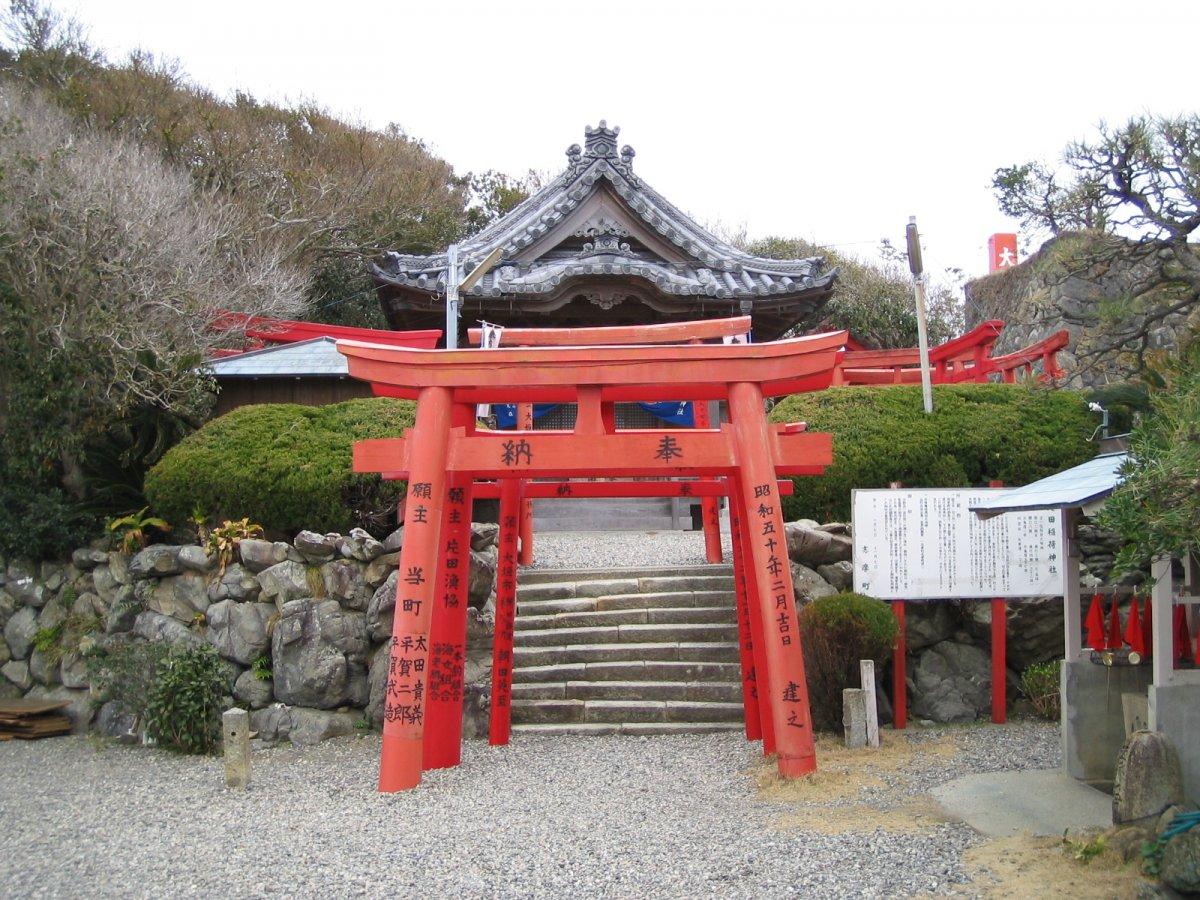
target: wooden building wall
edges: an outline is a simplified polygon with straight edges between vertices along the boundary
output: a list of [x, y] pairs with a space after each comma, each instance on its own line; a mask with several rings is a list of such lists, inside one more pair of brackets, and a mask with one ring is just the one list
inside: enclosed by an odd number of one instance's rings
[[231, 378], [218, 380], [219, 391], [214, 415], [221, 415], [243, 405], [273, 403], [290, 403], [319, 406], [373, 395], [368, 383], [349, 378], [312, 377], [308, 378], [283, 377], [279, 378]]

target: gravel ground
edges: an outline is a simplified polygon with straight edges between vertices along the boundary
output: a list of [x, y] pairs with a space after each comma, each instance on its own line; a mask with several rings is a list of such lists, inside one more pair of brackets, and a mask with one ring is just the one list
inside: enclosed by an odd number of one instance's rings
[[[461, 768], [430, 773], [416, 791], [382, 797], [373, 790], [380, 739], [374, 735], [346, 738], [303, 750], [286, 747], [255, 752], [253, 785], [244, 794], [225, 790], [219, 758], [185, 758], [145, 748], [102, 747], [86, 738], [0, 743], [0, 896], [374, 895], [402, 891], [471, 897], [613, 896], [638, 897], [884, 896], [973, 892], [961, 867], [961, 852], [981, 839], [965, 825], [941, 823], [915, 833], [866, 832], [831, 834], [779, 827], [780, 804], [760, 800], [750, 774], [761, 757], [735, 733], [665, 737], [517, 737], [506, 749], [470, 742]], [[910, 740], [923, 741], [952, 733], [962, 750], [931, 763], [918, 753], [906, 792], [913, 793], [965, 772], [1056, 765], [1057, 730], [1051, 725], [1022, 725], [912, 732]]]
[[[672, 531], [632, 532], [539, 532], [535, 534], [535, 568], [612, 568], [636, 566], [681, 566], [706, 564], [703, 531]], [[729, 534], [722, 534], [726, 562], [731, 560]]]

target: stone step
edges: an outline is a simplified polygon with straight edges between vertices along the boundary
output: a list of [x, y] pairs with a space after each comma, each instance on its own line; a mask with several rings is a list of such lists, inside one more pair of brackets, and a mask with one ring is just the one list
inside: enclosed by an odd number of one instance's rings
[[599, 569], [564, 568], [524, 568], [520, 571], [519, 580], [524, 586], [549, 582], [573, 582], [622, 578], [700, 576], [717, 576], [732, 577], [733, 572], [731, 564], [715, 564], [709, 565], [652, 567], [615, 567]]
[[742, 703], [730, 702], [625, 700], [602, 700], [550, 699], [520, 700], [513, 698], [511, 707], [513, 723], [615, 723], [622, 724], [636, 722], [742, 722]]
[[644, 661], [672, 661], [718, 663], [738, 663], [738, 646], [735, 640], [723, 641], [589, 644], [530, 646], [514, 647], [514, 667], [558, 665], [563, 664]]
[[540, 582], [529, 584], [518, 584], [517, 595], [518, 602], [639, 594], [697, 592], [724, 592], [732, 594], [734, 587], [733, 576], [713, 575], [674, 575], [670, 576], [650, 576], [638, 578], [614, 578], [599, 580]]
[[[630, 532], [691, 530], [690, 518], [680, 523], [670, 515], [639, 514], [635, 516], [622, 512], [595, 511], [589, 514], [583, 519], [571, 516], [547, 516], [543, 514], [535, 514], [533, 520], [534, 533], [565, 532]], [[677, 528], [676, 525], [687, 526]]]
[[570, 735], [593, 736], [618, 735], [669, 735], [740, 731], [744, 726], [739, 722], [631, 722], [622, 724], [614, 723], [521, 723], [512, 725], [512, 732], [516, 735], [540, 735], [549, 736]]
[[737, 640], [737, 628], [735, 624], [630, 624], [584, 627], [561, 627], [520, 631], [516, 638], [517, 649], [548, 646], [587, 645], [620, 643], [657, 644], [668, 642], [708, 642]]
[[513, 700], [561, 700], [688, 701], [741, 703], [742, 689], [740, 682], [640, 681], [580, 681], [515, 683], [512, 687]]
[[724, 591], [678, 591], [668, 592], [620, 594], [600, 597], [568, 597], [557, 599], [518, 599], [518, 612], [520, 616], [549, 615], [570, 612], [585, 612], [601, 610], [728, 606], [732, 609], [734, 602], [733, 593]]
[[580, 611], [562, 612], [549, 615], [517, 615], [514, 628], [518, 631], [637, 624], [736, 624], [736, 609], [730, 606], [703, 607], [604, 609], [592, 611]]
[[581, 662], [515, 667], [513, 674], [514, 684], [548, 682], [587, 681], [688, 681], [737, 682], [740, 678], [740, 664], [736, 662], [719, 662], [660, 660], [631, 660], [619, 661]]

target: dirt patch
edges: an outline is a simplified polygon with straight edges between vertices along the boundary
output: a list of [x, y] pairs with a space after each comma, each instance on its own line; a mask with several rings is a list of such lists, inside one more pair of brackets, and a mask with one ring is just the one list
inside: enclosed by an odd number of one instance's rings
[[963, 853], [964, 866], [982, 896], [990, 898], [1040, 898], [1050, 896], [1070, 896], [1094, 898], [1098, 900], [1124, 900], [1138, 896], [1139, 885], [1144, 883], [1135, 865], [1122, 862], [1114, 852], [1106, 851], [1086, 862], [1075, 860], [1061, 838], [1017, 836], [989, 841]]
[[955, 755], [959, 751], [953, 739], [945, 737], [920, 743], [910, 743], [906, 737], [891, 731], [881, 731], [881, 746], [876, 748], [847, 749], [835, 735], [817, 735], [818, 772], [803, 779], [785, 780], [779, 777], [774, 759], [758, 760], [751, 772], [758, 786], [760, 799], [773, 804], [795, 806], [782, 815], [776, 826], [830, 834], [882, 830], [892, 832], [915, 832], [946, 821], [936, 803], [928, 796], [908, 797], [904, 789], [903, 770], [927, 762], [932, 765]]

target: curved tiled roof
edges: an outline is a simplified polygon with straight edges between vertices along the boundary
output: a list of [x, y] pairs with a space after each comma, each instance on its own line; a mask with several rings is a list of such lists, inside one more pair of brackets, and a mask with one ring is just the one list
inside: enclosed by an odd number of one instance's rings
[[[499, 220], [459, 244], [459, 259], [467, 272], [497, 247], [503, 248], [502, 260], [463, 296], [480, 298], [551, 293], [571, 278], [613, 275], [643, 279], [664, 294], [732, 299], [746, 299], [828, 292], [836, 277], [836, 270], [822, 271], [823, 258], [772, 260], [749, 255], [717, 239], [632, 172], [633, 150], [627, 146], [616, 152], [618, 130], [601, 122], [598, 128], [586, 128], [585, 148], [574, 145], [567, 150], [569, 165], [562, 173]], [[552, 252], [521, 260], [521, 253], [567, 225], [567, 219], [602, 188], [615, 193], [651, 236], [676, 252], [678, 260], [665, 259], [662, 254], [623, 242], [619, 222], [607, 233], [602, 224], [578, 253], [565, 258]], [[445, 291], [447, 255], [416, 256], [390, 253], [372, 269], [377, 281], [398, 288], [433, 293]]]

